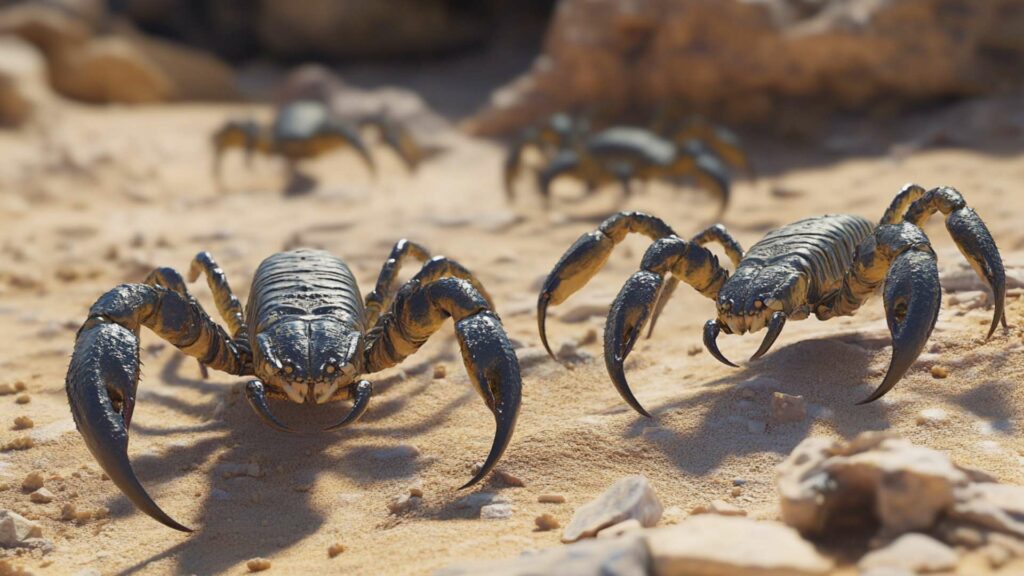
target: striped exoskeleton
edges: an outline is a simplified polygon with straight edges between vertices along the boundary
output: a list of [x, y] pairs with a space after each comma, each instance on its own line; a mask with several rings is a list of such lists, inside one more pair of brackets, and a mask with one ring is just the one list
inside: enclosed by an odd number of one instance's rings
[[[485, 463], [465, 486], [478, 482], [493, 468], [510, 441], [520, 407], [521, 383], [518, 361], [485, 289], [465, 267], [445, 257], [431, 257], [423, 246], [404, 240], [398, 242], [384, 265], [374, 290], [363, 301], [355, 279], [343, 261], [325, 252], [302, 249], [273, 255], [263, 261], [255, 273], [245, 310], [233, 294], [223, 271], [206, 251], [197, 255], [190, 268], [190, 282], [204, 273], [227, 330], [218, 325], [189, 293], [181, 275], [169, 267], [154, 270], [142, 284], [122, 284], [98, 298], [78, 334], [66, 381], [66, 391], [76, 424], [88, 447], [109, 477], [139, 509], [171, 528], [188, 530], [160, 509], [137, 480], [127, 456], [128, 435], [140, 373], [139, 330], [143, 325], [207, 367], [235, 375], [256, 377], [245, 386], [246, 397], [257, 414], [274, 429], [289, 430], [269, 409], [268, 397], [315, 404], [350, 399], [354, 405], [344, 418], [325, 430], [335, 430], [356, 421], [367, 409], [373, 385], [360, 377], [396, 365], [416, 351], [451, 316], [469, 377], [496, 419], [496, 433]], [[404, 260], [411, 258], [424, 262], [422, 269], [398, 289], [396, 278]]]
[[[958, 248], [993, 292], [994, 312], [988, 337], [1001, 321], [1005, 327], [1005, 274], [1000, 254], [986, 226], [955, 189], [944, 187], [927, 190], [911, 183], [897, 195], [877, 226], [860, 216], [834, 215], [805, 219], [772, 231], [745, 253], [722, 225], [714, 225], [688, 240], [681, 238], [662, 220], [643, 213], [619, 213], [604, 221], [596, 231], [583, 235], [561, 258], [543, 284], [538, 303], [538, 325], [543, 344], [551, 354], [544, 327], [548, 306], [560, 304], [592, 278], [606, 262], [612, 250], [630, 232], [642, 233], [654, 240], [642, 259], [641, 269], [627, 281], [610, 307], [604, 334], [605, 365], [618, 392], [636, 411], [648, 416], [627, 385], [623, 365], [648, 320], [652, 325], [680, 280], [717, 303], [717, 318], [706, 322], [702, 340], [709, 351], [717, 360], [735, 367], [719, 350], [716, 342], [720, 333], [737, 334], [769, 329], [752, 360], [763, 356], [777, 339], [787, 321], [803, 319], [812, 313], [820, 320], [852, 314], [880, 287], [894, 351], [882, 383], [862, 404], [879, 399], [898, 382], [921, 353], [936, 322], [942, 298], [935, 254], [921, 226], [936, 211], [944, 213], [946, 226]], [[732, 276], [705, 246], [709, 242], [719, 242], [736, 268]]]

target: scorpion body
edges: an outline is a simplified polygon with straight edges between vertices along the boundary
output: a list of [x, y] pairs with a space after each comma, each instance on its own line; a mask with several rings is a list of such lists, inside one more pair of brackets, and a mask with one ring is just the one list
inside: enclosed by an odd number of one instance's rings
[[[140, 372], [138, 332], [143, 325], [208, 367], [238, 376], [255, 376], [245, 385], [246, 398], [261, 420], [280, 431], [292, 431], [271, 412], [267, 399], [282, 399], [305, 404], [320, 404], [337, 400], [353, 401], [347, 416], [325, 430], [334, 430], [355, 422], [367, 410], [372, 391], [371, 383], [358, 377], [394, 366], [419, 349], [447, 318], [452, 318], [469, 378], [494, 416], [497, 430], [488, 457], [466, 487], [479, 481], [493, 468], [509, 443], [518, 416], [521, 382], [518, 361], [485, 289], [468, 269], [445, 257], [431, 257], [424, 247], [403, 239], [395, 245], [372, 292], [363, 300], [354, 276], [342, 260], [323, 251], [302, 249], [273, 255], [263, 261], [254, 276], [246, 311], [232, 292], [225, 275], [209, 253], [198, 253], [189, 270], [190, 282], [204, 273], [227, 331], [210, 318], [186, 287], [185, 279], [172, 268], [157, 268], [141, 284], [118, 285], [97, 300], [78, 334], [65, 385], [71, 410], [86, 444], [109, 477], [139, 509], [171, 528], [188, 531], [153, 502], [134, 474], [127, 455], [128, 435]], [[396, 278], [404, 260], [411, 258], [424, 262], [419, 272], [398, 289]]]
[[[935, 254], [921, 226], [936, 211], [945, 215], [947, 231], [980, 277], [993, 291], [994, 312], [988, 335], [992, 335], [1000, 322], [1005, 326], [1005, 273], [999, 252], [985, 224], [955, 189], [945, 187], [928, 190], [910, 183], [897, 195], [877, 225], [859, 216], [829, 215], [798, 221], [771, 232], [745, 253], [722, 225], [714, 225], [686, 241], [657, 217], [639, 213], [619, 213], [602, 222], [597, 231], [583, 235], [562, 257], [547, 278], [538, 299], [538, 326], [543, 344], [552, 355], [545, 331], [547, 307], [565, 301], [599, 271], [615, 246], [631, 232], [643, 233], [655, 241], [645, 253], [639, 270], [624, 285], [610, 308], [604, 335], [605, 364], [614, 385], [625, 401], [642, 415], [649, 416], [628, 387], [623, 365], [647, 322], [652, 330], [658, 315], [680, 281], [688, 283], [701, 294], [716, 301], [717, 317], [704, 323], [703, 344], [717, 360], [735, 367], [717, 348], [719, 333], [738, 334], [768, 329], [752, 361], [767, 353], [788, 321], [804, 319], [813, 313], [820, 320], [852, 314], [880, 288], [894, 347], [890, 364], [882, 382], [864, 402], [871, 402], [883, 396], [901, 379], [925, 347], [936, 321], [942, 299]], [[721, 244], [736, 270], [732, 275], [718, 263], [718, 258], [704, 247], [712, 241]]]

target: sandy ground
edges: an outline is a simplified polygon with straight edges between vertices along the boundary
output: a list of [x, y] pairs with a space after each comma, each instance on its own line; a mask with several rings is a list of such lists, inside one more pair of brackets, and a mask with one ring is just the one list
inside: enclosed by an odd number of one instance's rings
[[[983, 341], [991, 309], [970, 307], [972, 294], [947, 295], [930, 347], [921, 361], [881, 403], [855, 406], [879, 381], [890, 356], [881, 299], [872, 300], [855, 318], [790, 323], [770, 356], [735, 370], [719, 364], [700, 348], [700, 325], [713, 315], [713, 303], [683, 288], [666, 310], [654, 339], [641, 343], [627, 366], [635, 392], [656, 418], [646, 421], [624, 406], [605, 375], [598, 343], [581, 346], [595, 358], [568, 369], [539, 357], [534, 311], [538, 283], [565, 248], [614, 208], [614, 191], [580, 204], [560, 203], [561, 214], [544, 215], [525, 181], [514, 213], [505, 205], [499, 184], [500, 147], [449, 136], [450, 151], [411, 177], [384, 151], [376, 181], [347, 154], [332, 155], [306, 167], [322, 181], [314, 195], [285, 199], [281, 166], [264, 159], [248, 173], [237, 156], [228, 159], [221, 191], [211, 181], [207, 134], [235, 109], [183, 106], [133, 109], [63, 109], [40, 130], [0, 135], [0, 368], [0, 382], [25, 382], [31, 403], [0, 396], [3, 444], [27, 432], [12, 430], [15, 416], [30, 415], [35, 448], [0, 453], [0, 506], [40, 520], [56, 551], [14, 557], [13, 563], [45, 575], [95, 568], [102, 574], [245, 573], [248, 558], [267, 557], [277, 573], [422, 574], [462, 560], [513, 557], [525, 550], [557, 545], [560, 532], [535, 532], [533, 518], [547, 511], [566, 524], [575, 510], [625, 474], [649, 476], [664, 504], [684, 511], [715, 498], [726, 498], [760, 519], [777, 515], [772, 468], [807, 435], [849, 437], [865, 430], [890, 429], [1009, 482], [1024, 483], [1024, 400], [1020, 289], [1012, 292], [1008, 312], [1011, 328]], [[475, 270], [494, 296], [510, 336], [523, 344], [524, 396], [518, 429], [500, 468], [525, 481], [525, 487], [510, 487], [496, 478], [468, 491], [457, 491], [489, 447], [494, 423], [465, 376], [449, 326], [402, 366], [375, 376], [377, 394], [361, 423], [335, 435], [285, 436], [262, 425], [239, 396], [239, 379], [216, 373], [202, 381], [196, 363], [148, 333], [143, 336], [144, 371], [129, 449], [139, 476], [165, 511], [199, 531], [189, 536], [165, 528], [139, 512], [105, 480], [73, 427], [62, 384], [76, 329], [97, 296], [120, 282], [139, 280], [157, 264], [185, 270], [196, 251], [209, 250], [218, 258], [244, 302], [252, 272], [264, 256], [300, 244], [323, 247], [345, 258], [367, 291], [394, 241], [413, 238]], [[1008, 262], [1024, 265], [1024, 203], [1017, 188], [1024, 179], [1024, 152], [992, 153], [947, 149], [917, 151], [898, 161], [886, 156], [839, 159], [811, 149], [771, 145], [760, 183], [740, 182], [724, 222], [746, 247], [770, 229], [803, 216], [850, 211], [876, 220], [904, 182], [956, 185], [989, 224]], [[590, 286], [554, 311], [549, 331], [556, 345], [602, 328], [602, 316], [570, 324], [558, 318], [574, 308], [607, 304], [636, 266], [646, 242], [630, 237]], [[654, 186], [626, 206], [656, 212], [685, 234], [708, 224], [716, 208], [700, 194]], [[771, 389], [806, 397], [812, 414], [801, 423], [765, 427]], [[497, 493], [514, 504], [513, 519], [485, 522], [465, 500], [477, 490]], [[275, 408], [294, 425], [312, 429], [341, 413], [341, 405], [313, 409], [281, 405]], [[425, 493], [422, 507], [402, 516], [389, 516], [386, 503], [419, 479]], [[944, 268], [956, 268], [962, 260], [937, 217], [927, 226]], [[23, 476], [42, 469], [56, 501], [35, 505], [19, 487]], [[110, 518], [79, 524], [59, 519], [67, 502], [82, 510], [109, 508]], [[751, 355], [761, 339], [757, 336], [722, 338], [724, 354], [736, 359]], [[926, 408], [943, 408], [951, 417], [938, 428], [915, 424], [915, 415]], [[260, 476], [224, 478], [225, 465], [258, 463]], [[746, 398], [739, 383], [760, 378], [768, 387]], [[538, 504], [544, 493], [564, 494], [566, 504]], [[949, 366], [949, 378], [932, 378], [932, 364]], [[197, 286], [197, 297], [213, 311], [207, 288]], [[747, 480], [739, 496], [730, 496], [735, 477]], [[326, 549], [336, 542], [347, 550], [331, 560]], [[433, 379], [434, 365], [446, 364], [447, 378]]]

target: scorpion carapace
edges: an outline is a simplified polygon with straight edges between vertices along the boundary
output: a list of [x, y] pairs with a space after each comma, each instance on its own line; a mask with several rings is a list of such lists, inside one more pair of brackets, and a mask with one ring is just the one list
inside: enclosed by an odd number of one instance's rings
[[[538, 326], [543, 344], [551, 354], [545, 329], [547, 307], [562, 303], [600, 270], [615, 246], [630, 232], [640, 232], [655, 241], [645, 253], [639, 270], [626, 282], [611, 306], [604, 334], [605, 365], [616, 388], [625, 401], [644, 416], [649, 415], [631, 392], [622, 367], [646, 323], [653, 324], [680, 280], [717, 303], [717, 318], [706, 322], [703, 335], [706, 348], [717, 360], [735, 367], [717, 348], [719, 333], [736, 334], [769, 329], [752, 360], [766, 354], [788, 321], [803, 319], [812, 313], [821, 320], [852, 314], [880, 287], [894, 351], [883, 382], [862, 403], [873, 402], [892, 389], [922, 352], [936, 321], [942, 299], [935, 254], [921, 226], [936, 210], [946, 216], [946, 228], [968, 261], [993, 292], [994, 312], [988, 336], [1005, 320], [1005, 274], [999, 251], [984, 223], [954, 188], [940, 187], [929, 191], [910, 183], [896, 197], [877, 226], [859, 216], [829, 215], [799, 221], [769, 233], [746, 253], [721, 225], [712, 226], [688, 240], [679, 237], [668, 225], [656, 217], [640, 213], [619, 213], [605, 220], [596, 231], [583, 235], [560, 259], [542, 286], [538, 302]], [[732, 276], [705, 246], [708, 242], [720, 242], [736, 269]]]
[[[206, 251], [196, 256], [190, 268], [190, 282], [204, 273], [227, 330], [216, 324], [189, 292], [181, 275], [169, 267], [154, 270], [142, 284], [123, 284], [99, 297], [78, 333], [66, 381], [68, 400], [77, 426], [91, 452], [114, 483], [140, 509], [171, 528], [189, 530], [166, 514], [148, 495], [135, 476], [127, 455], [128, 435], [140, 372], [138, 332], [143, 325], [207, 367], [235, 375], [256, 377], [247, 383], [245, 393], [255, 412], [270, 426], [287, 432], [289, 428], [270, 412], [268, 397], [315, 404], [351, 399], [353, 408], [328, 431], [354, 422], [366, 411], [373, 388], [370, 382], [359, 377], [396, 365], [416, 351], [451, 316], [469, 377], [496, 420], [496, 434], [484, 465], [464, 487], [478, 482], [493, 468], [511, 439], [520, 407], [521, 383], [518, 361], [485, 289], [465, 267], [445, 257], [431, 257], [424, 247], [404, 239], [397, 243], [384, 265], [374, 290], [363, 301], [355, 279], [343, 261], [325, 252], [304, 249], [272, 255], [261, 264], [254, 277], [246, 310], [234, 295], [221, 268]], [[403, 261], [410, 257], [425, 262], [419, 272], [398, 289], [396, 278]]]

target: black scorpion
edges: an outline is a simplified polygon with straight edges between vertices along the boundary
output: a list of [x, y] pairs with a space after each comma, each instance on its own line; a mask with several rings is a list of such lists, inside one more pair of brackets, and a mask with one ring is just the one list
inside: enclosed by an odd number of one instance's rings
[[[716, 341], [720, 333], [737, 334], [769, 329], [752, 361], [766, 354], [788, 321], [805, 318], [812, 313], [820, 320], [852, 314], [880, 287], [893, 346], [889, 368], [880, 386], [861, 403], [873, 402], [890, 390], [902, 377], [921, 353], [937, 320], [942, 296], [935, 254], [921, 226], [936, 210], [946, 216], [946, 227], [961, 252], [993, 292], [994, 312], [988, 338], [1005, 318], [1005, 272], [998, 249], [983, 221], [954, 188], [940, 187], [929, 191], [910, 183], [897, 195], [877, 226], [859, 216], [831, 215], [801, 220], [769, 233], [745, 254], [722, 225], [714, 225], [686, 241], [660, 219], [643, 213], [619, 213], [605, 220], [596, 231], [583, 235], [560, 259], [542, 286], [538, 302], [538, 326], [543, 344], [553, 358], [544, 328], [548, 306], [562, 303], [600, 270], [614, 247], [630, 232], [639, 232], [655, 240], [643, 257], [641, 268], [625, 284], [611, 306], [604, 334], [605, 365], [618, 392], [638, 413], [649, 416], [629, 388], [622, 366], [648, 320], [652, 326], [680, 280], [717, 302], [718, 318], [705, 323], [703, 338], [706, 347], [717, 360], [735, 367], [719, 350]], [[732, 276], [703, 245], [718, 241], [736, 268]]]
[[[382, 269], [375, 288], [363, 302], [355, 278], [343, 261], [325, 252], [303, 249], [271, 255], [256, 270], [245, 311], [229, 286], [224, 273], [207, 252], [198, 253], [190, 268], [190, 282], [204, 272], [228, 331], [213, 321], [189, 292], [181, 275], [171, 268], [156, 268], [142, 284], [122, 284], [98, 298], [78, 334], [66, 381], [66, 391], [76, 424], [88, 447], [109, 477], [139, 509], [171, 528], [189, 531], [159, 508], [137, 480], [127, 456], [128, 435], [140, 373], [139, 330], [143, 325], [204, 365], [233, 375], [257, 377], [246, 384], [246, 397], [260, 418], [277, 430], [290, 430], [269, 409], [267, 398], [289, 399], [297, 403], [320, 403], [350, 399], [354, 405], [345, 417], [325, 430], [334, 430], [355, 422], [367, 409], [373, 387], [360, 377], [395, 365], [416, 351], [451, 316], [470, 378], [496, 419], [496, 433], [486, 462], [464, 487], [478, 482], [493, 468], [511, 439], [520, 407], [521, 381], [518, 361], [485, 289], [465, 267], [445, 257], [431, 257], [423, 246], [404, 240], [397, 243]], [[425, 263], [420, 271], [398, 290], [396, 279], [404, 259], [412, 257]]]

